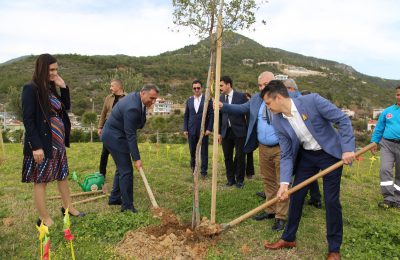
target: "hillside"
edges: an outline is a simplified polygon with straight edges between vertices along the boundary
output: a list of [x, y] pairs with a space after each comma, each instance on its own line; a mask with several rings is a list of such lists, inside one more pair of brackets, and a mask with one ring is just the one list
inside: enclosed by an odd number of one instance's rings
[[[313, 92], [317, 92], [333, 101], [339, 106], [344, 106], [356, 109], [364, 109], [365, 113], [374, 107], [381, 107], [386, 106], [393, 102], [393, 87], [400, 84], [400, 80], [387, 80], [362, 74], [356, 71], [349, 66], [332, 61], [309, 57], [274, 48], [267, 48], [250, 39], [235, 33], [225, 33], [222, 54], [222, 74], [231, 76], [237, 89], [252, 93], [257, 90], [256, 79], [259, 73], [265, 70], [270, 70], [277, 74], [286, 74], [290, 69], [301, 70], [297, 73], [310, 72], [314, 73], [307, 76], [294, 76], [301, 90], [307, 89]], [[183, 103], [191, 93], [190, 83], [195, 77], [206, 81], [209, 59], [209, 43], [207, 39], [195, 45], [190, 45], [178, 50], [166, 52], [157, 56], [141, 57], [132, 57], [124, 55], [104, 56], [88, 56], [73, 54], [62, 54], [56, 55], [59, 61], [60, 73], [72, 89], [72, 111], [79, 115], [93, 106], [89, 99], [93, 97], [96, 113], [100, 112], [104, 98], [108, 91], [108, 83], [111, 78], [118, 77], [124, 81], [127, 91], [138, 90], [145, 82], [153, 82], [160, 86], [161, 94], [178, 103]], [[33, 72], [35, 56], [25, 56], [0, 64], [0, 103], [7, 103], [8, 110], [12, 110], [13, 103], [17, 102], [18, 94], [23, 84], [29, 81]]]

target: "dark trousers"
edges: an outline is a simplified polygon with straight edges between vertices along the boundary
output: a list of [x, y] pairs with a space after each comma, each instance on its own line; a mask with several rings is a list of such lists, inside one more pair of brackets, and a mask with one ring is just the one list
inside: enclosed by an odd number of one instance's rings
[[[339, 197], [340, 195], [340, 184], [342, 172], [342, 166], [323, 177], [323, 184], [324, 198], [326, 209], [326, 215], [327, 237], [329, 252], [339, 252], [342, 241], [343, 231], [342, 214], [342, 210]], [[297, 155], [301, 157], [296, 168], [295, 178], [293, 183], [293, 187], [316, 174], [321, 170], [327, 168], [335, 163], [339, 161], [339, 159], [335, 158], [321, 150], [319, 151], [309, 151], [301, 149]], [[296, 233], [300, 222], [304, 200], [309, 187], [305, 187], [294, 193], [290, 198], [288, 222], [281, 238], [286, 241], [296, 241]]]
[[108, 161], [108, 158], [110, 153], [103, 143], [102, 150], [100, 159], [99, 172], [104, 176], [106, 176], [106, 169]]
[[254, 165], [253, 152], [251, 152], [246, 154], [246, 176], [253, 176], [255, 173], [254, 169]]
[[[225, 161], [227, 181], [231, 183], [243, 183], [245, 174], [245, 154], [243, 151], [245, 141], [245, 137], [236, 137], [230, 127], [229, 129], [228, 127], [225, 138], [222, 139], [222, 145]], [[237, 161], [236, 167], [234, 167], [233, 152], [235, 149], [235, 158]]]
[[113, 187], [109, 198], [109, 202], [115, 202], [122, 201], [121, 210], [131, 209], [134, 207], [133, 202], [133, 169], [131, 157], [129, 153], [125, 153], [115, 152], [111, 151], [111, 154], [115, 162], [117, 170], [114, 176]]
[[[204, 136], [202, 140], [201, 151], [201, 173], [203, 176], [207, 175], [208, 163], [208, 136]], [[194, 171], [195, 165], [195, 157], [196, 147], [199, 140], [199, 136], [189, 134], [188, 137], [189, 147], [191, 159], [190, 160], [190, 164], [192, 171]]]
[[[245, 170], [245, 174], [247, 177], [255, 175], [254, 166], [253, 152], [252, 152], [245, 154], [245, 166], [246, 164]], [[237, 167], [237, 160], [235, 156], [234, 161], [234, 169], [238, 168]]]
[[316, 181], [311, 183], [309, 186], [310, 201], [314, 202], [321, 201], [321, 196], [318, 181], [317, 179]]

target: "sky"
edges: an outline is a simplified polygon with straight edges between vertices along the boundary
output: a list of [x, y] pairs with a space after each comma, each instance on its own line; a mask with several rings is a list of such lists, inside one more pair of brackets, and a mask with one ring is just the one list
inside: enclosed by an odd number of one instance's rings
[[[25, 55], [46, 53], [59, 54], [106, 55], [123, 54], [131, 56], [150, 56], [178, 49], [190, 44], [195, 44], [200, 40], [187, 28], [173, 26], [172, 1], [166, 0], [31, 0], [0, 0], [0, 63]], [[391, 79], [400, 79], [400, 1], [396, 0], [271, 0], [263, 4], [256, 14], [258, 21], [254, 26], [255, 31], [237, 31], [267, 47], [273, 47], [309, 56], [336, 61], [349, 65], [361, 73]], [[261, 23], [262, 19], [267, 21], [266, 26]]]

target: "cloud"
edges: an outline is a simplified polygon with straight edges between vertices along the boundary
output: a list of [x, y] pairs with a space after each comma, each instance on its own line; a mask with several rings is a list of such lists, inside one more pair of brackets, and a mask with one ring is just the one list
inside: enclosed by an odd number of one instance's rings
[[[104, 55], [121, 54], [140, 56], [156, 55], [163, 52], [177, 49], [197, 42], [198, 38], [190, 35], [189, 29], [181, 28], [179, 33], [172, 32], [167, 28], [172, 26], [172, 5], [170, 1], [156, 0], [141, 1], [137, 0], [78, 0], [60, 1], [52, 0], [0, 1], [0, 63], [26, 54], [39, 54], [44, 52], [57, 53], [74, 53], [90, 55], [100, 54]], [[400, 73], [395, 68], [400, 67], [400, 17], [398, 13], [400, 2], [396, 0], [323, 0], [271, 0], [257, 11], [258, 20], [267, 19], [267, 27], [257, 23], [255, 32], [244, 31], [240, 32], [265, 46], [278, 48], [306, 55], [345, 63], [366, 74], [400, 79]]]

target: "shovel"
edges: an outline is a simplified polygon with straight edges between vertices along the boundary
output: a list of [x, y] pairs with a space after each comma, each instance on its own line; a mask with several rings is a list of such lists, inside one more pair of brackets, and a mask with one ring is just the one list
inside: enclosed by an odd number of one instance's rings
[[[301, 189], [318, 179], [326, 175], [332, 171], [340, 167], [344, 164], [343, 160], [340, 161], [325, 169], [317, 174], [302, 182], [288, 190], [287, 195], [289, 196], [297, 191]], [[235, 219], [228, 223], [221, 224], [222, 231], [239, 223], [256, 214], [262, 210], [278, 202], [278, 198], [275, 197], [250, 211], [243, 215]], [[376, 143], [370, 143], [370, 144], [356, 152], [355, 154], [356, 158], [376, 146]]]

